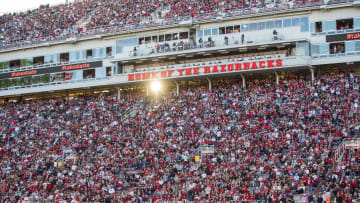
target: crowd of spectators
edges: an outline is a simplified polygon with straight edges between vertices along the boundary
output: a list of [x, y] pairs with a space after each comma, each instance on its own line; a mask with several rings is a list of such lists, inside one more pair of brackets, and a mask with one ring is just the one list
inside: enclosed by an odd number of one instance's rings
[[115, 0], [78, 0], [71, 3], [54, 6], [40, 6], [40, 8], [16, 13], [7, 13], [0, 16], [0, 48], [12, 47], [63, 39], [70, 37], [79, 37], [90, 34], [99, 34], [97, 30], [100, 28], [106, 28], [106, 32], [113, 31], [119, 31], [119, 28], [131, 27], [131, 29], [143, 26], [149, 26], [179, 23], [180, 21], [192, 19], [201, 21], [207, 18], [215, 18], [220, 15], [225, 16], [230, 16], [288, 9], [294, 9], [309, 6], [317, 6], [321, 4], [321, 1], [315, 1], [293, 0], [289, 1], [279, 0], [274, 1], [254, 0], [203, 0], [199, 1], [191, 0], [179, 0], [175, 1], [165, 0], [153, 0], [149, 1], [141, 0], [127, 0], [123, 1]]
[[347, 202], [351, 203], [358, 200], [356, 198], [359, 194], [360, 172], [360, 168], [358, 164], [360, 161], [360, 150], [349, 149], [344, 152], [342, 159], [339, 162], [334, 168], [331, 174], [329, 174], [325, 182], [320, 189], [319, 196], [318, 198], [323, 200], [324, 203], [326, 200], [326, 198], [322, 197], [329, 193], [331, 202]]
[[[307, 193], [310, 201], [316, 188], [321, 187], [321, 192], [336, 192], [337, 196], [343, 194], [354, 200], [360, 200], [359, 179], [359, 162], [358, 152], [344, 154], [345, 166], [336, 171], [339, 177], [321, 184], [330, 168], [338, 167], [332, 157], [333, 151], [342, 139], [356, 137], [359, 133], [359, 97], [360, 75], [356, 73], [330, 73], [321, 75], [313, 82], [301, 77], [281, 80], [278, 84], [266, 79], [249, 80], [244, 88], [239, 81], [214, 81], [212, 92], [201, 86], [183, 87], [178, 97], [175, 93], [162, 94], [156, 99], [136, 92], [122, 93], [120, 99], [116, 94], [108, 93], [70, 98], [30, 101], [2, 104], [0, 110], [0, 202], [12, 202], [20, 199], [24, 202], [38, 202], [42, 200], [58, 202], [78, 202], [83, 201], [108, 202], [121, 200], [134, 202], [187, 200], [216, 201], [264, 201], [275, 202], [293, 200], [294, 195]], [[214, 146], [215, 154], [203, 155], [198, 153], [199, 146]], [[195, 156], [200, 156], [199, 160], [195, 160]], [[351, 165], [346, 161], [351, 160]]]

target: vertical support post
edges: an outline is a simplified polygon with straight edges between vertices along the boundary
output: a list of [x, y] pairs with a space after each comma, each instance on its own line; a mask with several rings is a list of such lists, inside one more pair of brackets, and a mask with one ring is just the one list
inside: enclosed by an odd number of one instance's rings
[[276, 81], [277, 86], [279, 83], [279, 76], [277, 72], [275, 70], [274, 74], [275, 72]]
[[179, 84], [176, 80], [175, 82], [176, 86], [176, 95], [179, 96]]
[[312, 84], [314, 82], [315, 78], [314, 74], [314, 70], [311, 66], [310, 69], [309, 69], [311, 73], [311, 78]]
[[146, 96], [149, 96], [149, 87], [146, 87]]
[[242, 79], [242, 87], [245, 88], [246, 86], [246, 80], [243, 74], [240, 74], [240, 75]]
[[209, 84], [208, 88], [211, 93], [212, 90], [212, 84], [210, 79], [208, 78], [206, 78]]
[[120, 100], [121, 96], [121, 89], [119, 88], [117, 88], [117, 100]]

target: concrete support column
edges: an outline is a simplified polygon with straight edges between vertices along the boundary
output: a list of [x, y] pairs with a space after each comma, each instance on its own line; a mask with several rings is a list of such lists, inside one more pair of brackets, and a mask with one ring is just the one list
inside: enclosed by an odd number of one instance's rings
[[210, 79], [209, 78], [205, 78], [207, 79], [209, 84], [209, 88], [208, 88], [211, 93], [212, 90], [212, 84]]
[[315, 78], [314, 74], [314, 70], [311, 66], [310, 69], [309, 69], [311, 73], [311, 81], [314, 82]]
[[242, 87], [245, 88], [246, 86], [246, 80], [243, 74], [240, 74], [240, 75], [242, 79]]
[[176, 95], [179, 96], [179, 84], [176, 80], [175, 82], [176, 86]]
[[117, 90], [117, 99], [120, 100], [121, 96], [121, 88], [116, 88]]
[[279, 83], [279, 76], [277, 72], [275, 70], [274, 74], [275, 72], [276, 81], [277, 86]]

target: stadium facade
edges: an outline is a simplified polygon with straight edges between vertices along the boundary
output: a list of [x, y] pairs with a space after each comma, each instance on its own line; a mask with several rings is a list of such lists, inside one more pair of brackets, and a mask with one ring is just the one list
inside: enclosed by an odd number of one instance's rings
[[188, 79], [208, 78], [211, 86], [211, 77], [235, 76], [242, 79], [244, 85], [248, 74], [257, 73], [265, 73], [272, 74], [277, 83], [284, 71], [301, 69], [308, 73], [310, 77], [314, 77], [314, 72], [329, 67], [353, 68], [359, 65], [360, 43], [360, 3], [343, 1], [332, 4], [287, 10], [275, 10], [271, 12], [250, 13], [238, 16], [219, 15], [211, 19], [203, 20], [194, 20], [190, 19], [171, 25], [134, 29], [126, 31], [112, 32], [101, 31], [89, 36], [14, 47], [1, 48], [0, 53], [0, 95], [3, 101], [31, 98], [35, 95], [71, 94], [76, 92], [101, 90], [116, 91], [120, 94], [123, 88], [130, 85], [140, 85], [152, 80], [159, 79], [174, 82], [174, 86], [179, 90], [179, 86], [176, 81]]

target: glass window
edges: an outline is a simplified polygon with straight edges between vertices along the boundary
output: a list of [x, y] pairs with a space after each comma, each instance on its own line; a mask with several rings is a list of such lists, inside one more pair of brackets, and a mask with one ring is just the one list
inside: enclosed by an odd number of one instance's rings
[[324, 44], [320, 45], [320, 54], [323, 55], [329, 54], [329, 44]]
[[299, 31], [304, 32], [309, 32], [309, 19], [308, 17], [304, 17], [300, 19], [301, 23], [300, 28], [301, 30]]
[[293, 18], [292, 21], [292, 26], [298, 26], [300, 23], [300, 18]]
[[81, 58], [81, 55], [80, 57], [81, 53], [82, 52], [78, 51], [76, 52], [75, 53], [76, 56], [74, 57], [78, 60], [82, 59]]
[[329, 31], [335, 31], [336, 29], [336, 21], [327, 21], [326, 26], [326, 30]]
[[204, 36], [210, 36], [211, 34], [211, 29], [208, 29], [204, 30]]
[[360, 51], [360, 41], [356, 41], [355, 44], [355, 51]]
[[329, 44], [329, 48], [330, 46], [329, 50], [331, 54], [337, 54], [344, 53], [345, 51], [345, 47], [344, 42], [336, 42], [338, 43], [333, 43]]
[[360, 17], [356, 17], [358, 18], [354, 18], [354, 28], [360, 28]]
[[122, 40], [117, 40], [116, 43], [116, 53], [122, 53], [123, 47], [124, 46]]
[[320, 53], [320, 46], [318, 45], [312, 45], [311, 48], [311, 55], [314, 56], [321, 54]]
[[291, 27], [292, 26], [291, 21], [291, 19], [284, 19], [283, 21], [283, 25], [284, 29], [286, 27]]
[[310, 26], [310, 32], [314, 33], [315, 31], [315, 23], [311, 23]]
[[241, 31], [244, 32], [248, 31], [249, 30], [248, 25], [249, 24], [245, 24], [241, 25]]
[[257, 23], [250, 23], [249, 26], [249, 31], [256, 31], [257, 29]]
[[48, 58], [49, 62], [47, 63], [59, 63], [60, 61], [60, 54], [56, 54], [48, 56]]
[[77, 60], [76, 55], [77, 52], [70, 52], [69, 55], [71, 63], [72, 61], [76, 61]]
[[322, 32], [326, 32], [327, 30], [327, 21], [323, 21], [321, 22], [322, 26], [321, 25], [322, 28]]
[[258, 23], [258, 30], [264, 30], [265, 28], [265, 22], [262, 22]]
[[345, 52], [351, 52], [355, 51], [355, 42], [345, 42]]
[[309, 56], [309, 42], [297, 42], [296, 45], [296, 55], [307, 56]]
[[203, 35], [203, 30], [198, 30], [197, 33], [197, 37], [202, 37]]
[[122, 53], [123, 47], [130, 46], [134, 46], [138, 45], [139, 39], [137, 38], [131, 38], [129, 39], [117, 40], [116, 43], [116, 53]]
[[345, 19], [337, 20], [336, 23], [335, 28], [336, 26], [338, 30], [342, 30], [353, 29], [354, 27], [354, 23], [353, 18], [349, 18], [351, 19]]
[[241, 31], [240, 26], [241, 25], [235, 25], [234, 28], [234, 32], [237, 33]]
[[219, 29], [219, 33], [220, 35], [225, 34], [225, 27], [220, 27]]
[[316, 33], [321, 32], [323, 32], [323, 27], [322, 22], [315, 22], [315, 31]]
[[213, 28], [212, 31], [212, 35], [218, 35], [218, 28]]
[[[25, 66], [29, 66], [33, 65], [34, 61], [34, 58], [27, 58], [25, 64], [26, 62]], [[41, 57], [37, 57], [41, 63], [42, 64], [44, 64], [44, 56], [39, 56]]]
[[282, 20], [276, 20], [275, 23], [275, 28], [282, 28]]
[[273, 29], [274, 27], [274, 21], [267, 21], [266, 24], [266, 29]]

